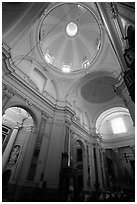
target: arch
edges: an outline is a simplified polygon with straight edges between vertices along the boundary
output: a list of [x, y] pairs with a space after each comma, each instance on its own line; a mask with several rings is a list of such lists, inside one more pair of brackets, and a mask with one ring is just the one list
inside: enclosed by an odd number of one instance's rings
[[129, 112], [127, 108], [121, 107], [112, 107], [114, 108], [110, 108], [105, 110], [101, 112], [95, 122], [95, 128], [99, 129], [97, 128], [101, 122], [107, 115], [117, 112], [123, 112], [127, 114], [129, 114]]
[[124, 108], [125, 108], [125, 106], [123, 103], [123, 107], [121, 104], [117, 104], [117, 105], [112, 104], [110, 105], [108, 106], [110, 107], [106, 106], [104, 108], [100, 108], [102, 109], [98, 111], [98, 113], [94, 116], [94, 120], [92, 122], [92, 128], [96, 128], [96, 122], [101, 114], [106, 111], [110, 109], [119, 107]]
[[[14, 63], [17, 67], [23, 60], [29, 61], [27, 62], [33, 63], [34, 67], [34, 71], [35, 69], [37, 73], [46, 81], [45, 84], [46, 85], [47, 80], [51, 81], [51, 83], [52, 83], [55, 90], [56, 96], [55, 100], [59, 100], [60, 97], [58, 85], [55, 79], [55, 78], [50, 71], [46, 68], [48, 66], [46, 66], [36, 59], [32, 57], [28, 56], [27, 57], [23, 55], [18, 55], [13, 58], [12, 62], [10, 62], [10, 66], [14, 68], [15, 69], [17, 68], [13, 67], [13, 65]], [[33, 82], [31, 78], [30, 77], [29, 81], [35, 88], [39, 90], [39, 88], [35, 81], [33, 79]], [[22, 71], [21, 71], [24, 75], [26, 73]], [[44, 85], [43, 89], [45, 87]], [[17, 65], [16, 64], [17, 62]]]
[[86, 150], [86, 146], [83, 140], [81, 139], [83, 138], [77, 138], [76, 140], [80, 145], [82, 149], [82, 150], [85, 154]]
[[107, 76], [109, 76], [115, 78], [117, 81], [117, 78], [114, 73], [113, 71], [113, 73], [108, 71], [98, 71], [100, 72], [95, 71], [93, 72], [92, 72], [88, 74], [85, 75], [79, 79], [74, 83], [72, 85], [69, 89], [67, 94], [67, 98], [68, 98], [74, 95], [76, 91], [77, 93], [78, 91], [78, 90], [88, 82], [98, 77]]
[[111, 141], [111, 140], [115, 141], [120, 138], [125, 137], [133, 136], [134, 132], [134, 128], [130, 114], [127, 108], [119, 107], [113, 107], [101, 113], [96, 122], [95, 129], [96, 127], [96, 133], [100, 134], [103, 139], [103, 140], [107, 140]]
[[36, 116], [32, 109], [30, 108], [26, 105], [26, 106], [22, 104], [20, 104], [16, 102], [15, 102], [11, 104], [7, 104], [6, 109], [5, 107], [4, 114], [6, 110], [13, 107], [18, 107], [23, 109], [29, 113], [33, 120], [35, 129], [37, 129], [38, 125], [38, 121]]

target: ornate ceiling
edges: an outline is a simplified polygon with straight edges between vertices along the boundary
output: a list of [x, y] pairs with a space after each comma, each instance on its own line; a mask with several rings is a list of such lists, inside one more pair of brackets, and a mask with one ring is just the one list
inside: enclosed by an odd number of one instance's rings
[[[121, 67], [118, 59], [106, 32], [106, 28], [99, 17], [97, 9], [93, 2], [73, 3], [56, 3], [58, 2], [50, 3], [40, 2], [42, 3], [28, 3], [29, 7], [25, 10], [27, 4], [12, 5], [4, 4], [3, 23], [3, 42], [10, 47], [11, 64], [15, 74], [28, 86], [38, 92], [42, 97], [46, 97], [50, 96], [59, 102], [64, 103], [67, 99], [70, 104], [75, 104], [87, 113], [90, 123], [93, 124], [97, 117], [104, 111], [112, 107], [123, 107], [125, 106], [121, 98], [116, 95], [113, 90], [113, 85], [118, 82], [116, 78], [121, 74]], [[19, 7], [20, 12], [15, 12], [15, 7]], [[11, 16], [8, 21], [7, 16]], [[20, 15], [25, 12], [24, 16]]]
[[101, 31], [97, 20], [93, 12], [83, 5], [71, 3], [63, 3], [65, 4], [60, 4], [52, 8], [47, 14], [43, 20], [40, 29], [40, 45], [43, 56], [46, 62], [56, 69], [65, 73], [74, 72], [88, 68], [94, 60], [98, 54], [100, 49], [101, 43]]

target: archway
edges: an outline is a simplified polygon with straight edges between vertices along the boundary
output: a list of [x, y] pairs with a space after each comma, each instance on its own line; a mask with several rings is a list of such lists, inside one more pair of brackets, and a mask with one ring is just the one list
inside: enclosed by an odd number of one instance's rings
[[[135, 128], [129, 112], [127, 108], [121, 107], [114, 107], [109, 109], [102, 112], [96, 121], [96, 133], [100, 135], [100, 139], [104, 142], [102, 142], [102, 146], [103, 152], [102, 151], [103, 158], [104, 172], [103, 170], [106, 180], [106, 184], [107, 188], [111, 188], [111, 190], [113, 190], [122, 186], [126, 189], [125, 174], [125, 169], [129, 169], [127, 170], [134, 181], [134, 176], [132, 172], [132, 165], [131, 163], [135, 161], [134, 154]], [[133, 188], [132, 182], [129, 178], [129, 182], [130, 188]]]
[[71, 137], [70, 144], [70, 166], [72, 166], [75, 170], [75, 188], [77, 196], [79, 197], [82, 192], [87, 190], [88, 171], [87, 156], [86, 152], [87, 153], [85, 145], [83, 141], [78, 137]]
[[[15, 175], [15, 166], [17, 166], [21, 159], [22, 160], [24, 156], [25, 158], [25, 151], [27, 150], [29, 142], [28, 144], [27, 140], [28, 142], [30, 137], [33, 133], [34, 129], [34, 120], [30, 114], [29, 113], [29, 112], [22, 108], [17, 106], [15, 107], [11, 107], [7, 109], [6, 109], [5, 113], [2, 118], [2, 135], [3, 139], [2, 150], [3, 148], [2, 167], [3, 171], [7, 169], [8, 168], [12, 170], [12, 174], [14, 172]], [[18, 166], [18, 172], [19, 170], [20, 166], [19, 168]]]

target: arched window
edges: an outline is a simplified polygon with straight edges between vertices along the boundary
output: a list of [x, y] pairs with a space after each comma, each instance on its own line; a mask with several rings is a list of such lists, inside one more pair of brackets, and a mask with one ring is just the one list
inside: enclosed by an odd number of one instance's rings
[[111, 125], [113, 133], [116, 134], [123, 133], [127, 131], [126, 128], [125, 124], [122, 118], [120, 117], [116, 118], [111, 120]]

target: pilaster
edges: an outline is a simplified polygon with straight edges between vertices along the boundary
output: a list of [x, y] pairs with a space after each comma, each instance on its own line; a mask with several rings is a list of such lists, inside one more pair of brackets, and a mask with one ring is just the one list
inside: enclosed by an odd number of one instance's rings
[[[49, 118], [48, 114], [46, 112], [42, 111], [41, 114], [41, 121], [39, 125], [39, 130], [37, 134], [39, 135], [37, 135], [37, 139], [36, 141], [34, 150], [33, 154], [30, 168], [29, 173], [30, 174], [29, 179], [32, 180], [34, 179], [35, 176], [35, 181], [38, 181], [38, 179], [40, 172], [39, 172], [40, 170], [38, 164], [39, 164], [38, 161], [40, 153], [42, 141], [45, 127], [47, 119]], [[33, 174], [32, 176], [30, 172], [31, 172], [32, 170]], [[37, 173], [36, 171], [37, 169]]]

